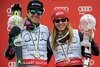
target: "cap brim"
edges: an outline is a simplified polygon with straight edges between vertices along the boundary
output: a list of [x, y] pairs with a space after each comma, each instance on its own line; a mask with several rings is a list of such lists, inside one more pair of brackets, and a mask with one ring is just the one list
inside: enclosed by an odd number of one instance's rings
[[44, 11], [44, 9], [37, 7], [30, 7], [26, 10], [37, 9]]

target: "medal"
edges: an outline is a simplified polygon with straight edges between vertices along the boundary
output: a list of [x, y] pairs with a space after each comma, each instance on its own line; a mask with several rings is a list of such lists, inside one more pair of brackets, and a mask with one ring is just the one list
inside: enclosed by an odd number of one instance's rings
[[34, 51], [32, 55], [33, 56], [35, 57], [33, 58], [37, 58], [37, 59], [41, 57], [40, 53], [38, 52], [40, 51]]
[[70, 63], [70, 59], [65, 59], [64, 64], [65, 66], [69, 64]]
[[68, 65], [69, 63], [70, 65], [70, 59], [68, 59], [66, 55], [68, 54], [69, 47], [67, 50], [67, 53], [65, 52], [63, 46], [61, 44], [61, 47], [63, 51], [65, 58], [64, 62], [64, 66]]
[[38, 37], [38, 41], [36, 45], [34, 42], [34, 40], [32, 36], [31, 32], [29, 32], [32, 38], [32, 41], [35, 48], [35, 52], [34, 50], [33, 53], [30, 55], [35, 56], [33, 57], [37, 59], [41, 57], [41, 55], [38, 49], [39, 42], [40, 34], [40, 29], [39, 27], [39, 31], [38, 34], [39, 32]]

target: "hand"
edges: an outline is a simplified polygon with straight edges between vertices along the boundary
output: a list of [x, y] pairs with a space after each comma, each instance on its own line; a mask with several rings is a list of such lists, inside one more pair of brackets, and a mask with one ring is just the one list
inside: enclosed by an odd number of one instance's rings
[[85, 31], [84, 30], [84, 34], [89, 37], [89, 41], [92, 41], [93, 36], [94, 38], [94, 34], [93, 30], [89, 29]]
[[21, 33], [21, 29], [19, 27], [15, 26], [16, 27], [13, 27], [9, 33], [9, 37], [12, 38], [10, 37], [14, 37], [20, 34]]
[[24, 42], [21, 36], [21, 29], [19, 27], [15, 26], [16, 27], [13, 27], [9, 33], [9, 36], [11, 40], [14, 44], [16, 46], [21, 46], [25, 43]]
[[20, 46], [24, 45], [24, 41], [21, 36], [21, 34], [19, 34], [19, 35], [15, 37], [14, 44], [16, 46]]
[[15, 52], [14, 47], [10, 46], [8, 46], [7, 49], [6, 49], [4, 54], [5, 58], [7, 58], [9, 60], [13, 59], [15, 55]]

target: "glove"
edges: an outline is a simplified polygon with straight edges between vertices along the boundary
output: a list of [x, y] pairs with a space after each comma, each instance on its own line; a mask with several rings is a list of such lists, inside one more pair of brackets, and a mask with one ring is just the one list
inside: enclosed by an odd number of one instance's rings
[[19, 35], [15, 37], [14, 44], [16, 46], [20, 46], [24, 45], [24, 41], [21, 37], [21, 34], [19, 34]]
[[21, 36], [21, 29], [20, 28], [15, 26], [16, 27], [13, 27], [9, 33], [9, 36], [13, 42], [15, 46], [20, 46], [24, 45], [24, 41]]
[[9, 33], [9, 37], [12, 38], [20, 34], [21, 33], [21, 29], [19, 28], [20, 27], [14, 26]]
[[15, 55], [15, 52], [14, 47], [10, 46], [9, 45], [5, 51], [4, 56], [4, 57], [8, 59], [9, 60], [13, 59]]

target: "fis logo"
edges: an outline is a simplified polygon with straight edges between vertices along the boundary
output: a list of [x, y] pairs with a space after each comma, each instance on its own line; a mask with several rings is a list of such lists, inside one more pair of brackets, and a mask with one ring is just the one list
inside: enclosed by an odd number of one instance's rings
[[93, 10], [92, 6], [79, 6], [78, 8], [79, 14], [83, 14], [87, 12], [91, 12]]

